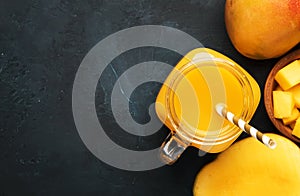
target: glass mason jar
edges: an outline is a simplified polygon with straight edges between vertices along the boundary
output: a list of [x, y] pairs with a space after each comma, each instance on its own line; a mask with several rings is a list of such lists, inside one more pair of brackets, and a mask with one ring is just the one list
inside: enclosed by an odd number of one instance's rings
[[212, 153], [217, 153], [225, 150], [237, 139], [242, 132], [238, 127], [230, 123], [222, 117], [218, 115], [214, 108], [219, 103], [225, 104], [236, 115], [248, 122], [249, 122], [254, 114], [260, 99], [260, 90], [256, 81], [239, 65], [227, 57], [215, 51], [205, 48], [198, 48], [188, 53], [174, 68], [165, 81], [158, 95], [156, 102], [156, 111], [159, 118], [170, 130], [170, 134], [161, 147], [161, 157], [164, 162], [171, 164], [176, 161], [188, 146], [193, 146], [205, 152]]

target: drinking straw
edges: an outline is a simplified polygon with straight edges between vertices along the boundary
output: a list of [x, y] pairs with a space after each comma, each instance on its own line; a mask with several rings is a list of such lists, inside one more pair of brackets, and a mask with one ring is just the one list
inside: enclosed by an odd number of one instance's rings
[[275, 141], [259, 131], [255, 128], [250, 125], [243, 120], [244, 119], [239, 118], [229, 111], [227, 109], [225, 105], [226, 104], [217, 104], [216, 106], [216, 110], [219, 115], [226, 118], [229, 121], [237, 126], [245, 132], [247, 133], [270, 148], [273, 149], [276, 147], [276, 143]]

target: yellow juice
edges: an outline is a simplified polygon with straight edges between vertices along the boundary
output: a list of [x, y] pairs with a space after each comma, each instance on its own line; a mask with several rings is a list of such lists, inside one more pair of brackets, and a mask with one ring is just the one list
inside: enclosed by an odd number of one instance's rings
[[[186, 124], [196, 129], [195, 135], [199, 130], [210, 131], [218, 131], [223, 127], [228, 125], [228, 121], [218, 115], [214, 110], [216, 104], [221, 103], [226, 104], [229, 110], [238, 115], [242, 114], [243, 104], [243, 90], [239, 82], [230, 72], [223, 68], [219, 68], [216, 66], [204, 66], [188, 73], [183, 80], [179, 82], [179, 83], [174, 91], [176, 96], [174, 102], [175, 112], [182, 124]], [[213, 99], [213, 97], [218, 97], [218, 99]]]
[[[219, 152], [224, 150], [231, 145], [234, 141], [242, 132], [239, 128], [229, 122], [215, 112], [215, 106], [220, 103], [225, 104], [230, 111], [236, 115], [242, 117], [246, 121], [250, 121], [258, 105], [260, 98], [260, 90], [258, 85], [254, 79], [242, 68], [227, 57], [210, 49], [196, 49], [187, 54], [176, 66], [174, 70], [169, 75], [159, 93], [156, 102], [156, 111], [158, 116], [171, 131], [173, 134], [177, 134], [182, 140], [189, 141], [189, 145], [194, 146], [202, 150], [209, 152]], [[195, 57], [199, 54], [206, 54], [206, 56], [198, 57], [199, 59], [203, 58], [208, 59], [195, 64], [191, 63], [192, 59], [196, 62]], [[228, 63], [223, 63], [223, 60]]]

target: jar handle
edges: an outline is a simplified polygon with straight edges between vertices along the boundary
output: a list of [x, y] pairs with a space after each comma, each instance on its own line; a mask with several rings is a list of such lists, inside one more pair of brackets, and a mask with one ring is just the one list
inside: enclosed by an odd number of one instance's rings
[[189, 145], [185, 142], [183, 141], [175, 134], [170, 133], [163, 144], [162, 145], [160, 149], [160, 157], [164, 163], [165, 162], [167, 164], [172, 165], [181, 155], [184, 151]]

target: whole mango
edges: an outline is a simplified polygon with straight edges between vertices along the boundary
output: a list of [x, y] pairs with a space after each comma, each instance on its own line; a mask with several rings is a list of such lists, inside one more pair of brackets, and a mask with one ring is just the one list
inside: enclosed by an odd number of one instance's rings
[[242, 54], [247, 57], [254, 59], [266, 59], [279, 57], [287, 52], [300, 42], [300, 0], [226, 0], [225, 9], [225, 21], [227, 32], [235, 48]]
[[284, 137], [274, 134], [266, 134], [277, 142], [277, 147], [274, 149], [270, 149], [253, 138], [249, 137], [238, 142], [233, 145], [225, 151], [220, 154], [217, 159], [205, 166], [199, 173], [194, 184], [194, 196], [227, 195], [250, 195], [300, 195], [300, 151], [297, 145]]

